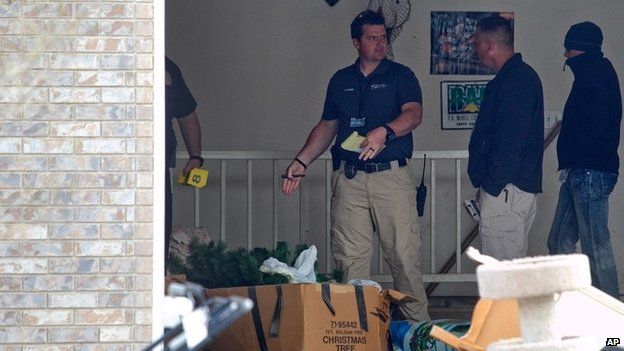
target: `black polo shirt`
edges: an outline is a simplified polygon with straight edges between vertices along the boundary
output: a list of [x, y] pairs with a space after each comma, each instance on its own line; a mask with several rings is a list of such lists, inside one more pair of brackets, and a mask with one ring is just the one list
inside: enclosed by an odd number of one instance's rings
[[[357, 160], [359, 154], [341, 149], [340, 145], [353, 131], [357, 131], [360, 135], [365, 135], [370, 131], [394, 120], [401, 112], [401, 106], [409, 102], [415, 102], [422, 103], [422, 95], [418, 80], [412, 71], [407, 67], [392, 61], [384, 59], [374, 71], [366, 77], [361, 73], [358, 59], [354, 64], [340, 70], [334, 74], [329, 83], [327, 90], [322, 119], [327, 120], [339, 119], [339, 128], [334, 148], [337, 152], [333, 157], [338, 157], [342, 160]], [[413, 147], [412, 135], [409, 133], [387, 144], [384, 150], [374, 158], [374, 162], [384, 162], [401, 159], [411, 158]]]
[[173, 127], [173, 119], [185, 117], [196, 110], [197, 103], [185, 83], [180, 69], [173, 61], [166, 57], [166, 76], [165, 80], [166, 88], [166, 161], [168, 167], [175, 167], [175, 152], [177, 143]]

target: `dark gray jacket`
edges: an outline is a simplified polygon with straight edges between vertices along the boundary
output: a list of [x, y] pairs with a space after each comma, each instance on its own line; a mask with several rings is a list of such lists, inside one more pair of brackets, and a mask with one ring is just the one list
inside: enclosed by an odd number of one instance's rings
[[481, 187], [491, 195], [498, 196], [504, 187], [510, 183], [526, 192], [541, 193], [544, 126], [544, 111], [542, 85], [537, 73], [527, 64], [523, 62], [521, 56], [518, 52], [507, 61], [492, 80], [487, 84], [477, 121], [470, 140], [468, 174], [474, 187]]
[[620, 137], [620, 125], [622, 114], [622, 106], [620, 89], [617, 75], [610, 61], [602, 56], [602, 52], [588, 53], [583, 54], [569, 59], [565, 63], [570, 66], [575, 76], [571, 91], [564, 109], [561, 132], [557, 144], [557, 152], [559, 164], [559, 169], [589, 169], [618, 174], [619, 164], [618, 149]]

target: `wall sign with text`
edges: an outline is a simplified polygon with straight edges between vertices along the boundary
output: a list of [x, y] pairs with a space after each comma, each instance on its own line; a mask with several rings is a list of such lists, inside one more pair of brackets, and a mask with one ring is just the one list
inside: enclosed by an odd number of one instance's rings
[[480, 109], [481, 104], [488, 81], [441, 81], [441, 129], [446, 130], [469, 129], [473, 128]]

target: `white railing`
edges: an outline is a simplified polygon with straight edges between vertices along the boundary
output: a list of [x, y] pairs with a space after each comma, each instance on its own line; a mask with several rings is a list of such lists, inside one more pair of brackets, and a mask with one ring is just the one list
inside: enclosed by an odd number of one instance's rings
[[[462, 167], [462, 161], [468, 158], [467, 150], [450, 150], [448, 151], [414, 151], [412, 159], [421, 161], [426, 154], [430, 172], [428, 180], [429, 193], [427, 197], [429, 212], [429, 233], [420, 232], [423, 239], [429, 234], [429, 268], [423, 275], [424, 282], [475, 282], [474, 271], [464, 273], [461, 256], [462, 226], [462, 217], [466, 218], [463, 208], [462, 183], [465, 179], [465, 171]], [[272, 241], [274, 246], [278, 240], [278, 220], [279, 216], [278, 205], [283, 196], [281, 192], [281, 182], [280, 175], [283, 171], [282, 167], [278, 168], [278, 163], [291, 160], [296, 152], [273, 151], [202, 151], [202, 157], [208, 162], [220, 161], [220, 189], [219, 202], [220, 208], [219, 239], [225, 241], [227, 237], [226, 218], [227, 218], [226, 203], [227, 194], [226, 187], [228, 177], [226, 165], [229, 161], [246, 161], [247, 180], [246, 193], [247, 236], [246, 241], [247, 248], [251, 249], [253, 240], [254, 211], [252, 201], [254, 193], [253, 182], [253, 166], [255, 161], [272, 162], [272, 217], [273, 224]], [[448, 201], [454, 201], [454, 233], [437, 233], [436, 226], [443, 221], [447, 221], [451, 218], [438, 218], [436, 207], [438, 184], [437, 163], [443, 160], [454, 162], [454, 187], [455, 197]], [[315, 189], [315, 195], [323, 191], [325, 199], [325, 251], [319, 253], [319, 261], [325, 263], [325, 267], [332, 267], [332, 258], [330, 248], [330, 212], [332, 167], [330, 153], [323, 153], [315, 163], [324, 163], [324, 189]], [[437, 274], [438, 251], [436, 247], [439, 238], [455, 245], [456, 270], [452, 273]], [[299, 242], [304, 242], [307, 235], [305, 226], [308, 221], [304, 219], [309, 211], [305, 197], [307, 183], [302, 181], [299, 190]], [[199, 227], [202, 212], [200, 204], [202, 189], [194, 189], [194, 225]], [[372, 275], [372, 279], [381, 282], [392, 282], [391, 275], [382, 273], [383, 256], [378, 254], [377, 273]], [[186, 152], [177, 152], [178, 166], [187, 158]], [[464, 234], [468, 231], [464, 225]]]

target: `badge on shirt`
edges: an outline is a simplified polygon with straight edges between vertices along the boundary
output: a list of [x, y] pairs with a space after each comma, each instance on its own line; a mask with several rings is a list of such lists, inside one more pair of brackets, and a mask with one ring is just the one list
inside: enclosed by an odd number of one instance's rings
[[372, 90], [384, 89], [388, 87], [388, 84], [371, 84], [370, 87], [371, 91]]
[[350, 120], [350, 122], [349, 127], [352, 128], [364, 127], [365, 125], [366, 117], [359, 117], [361, 118], [352, 117]]
[[166, 86], [171, 86], [172, 84], [172, 78], [169, 72], [167, 71], [165, 71], [165, 82]]

